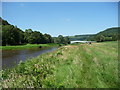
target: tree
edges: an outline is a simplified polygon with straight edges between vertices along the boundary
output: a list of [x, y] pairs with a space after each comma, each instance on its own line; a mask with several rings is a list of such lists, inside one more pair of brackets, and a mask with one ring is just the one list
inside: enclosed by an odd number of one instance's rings
[[44, 34], [45, 43], [52, 43], [53, 41], [51, 35], [47, 34]]
[[[0, 16], [0, 25], [11, 25], [5, 20], [3, 20]], [[1, 24], [1, 22], [2, 22], [2, 23]]]
[[21, 29], [19, 32], [20, 32], [20, 44], [21, 44], [25, 43], [24, 36], [25, 38], [24, 33]]
[[53, 42], [59, 44], [59, 42], [58, 37], [53, 37]]
[[63, 44], [64, 40], [64, 37], [61, 35], [59, 35], [58, 38], [58, 43], [59, 43]]
[[2, 32], [2, 44], [5, 45], [16, 45], [20, 43], [20, 35], [19, 28], [16, 28], [12, 25], [5, 25], [4, 27], [3, 25]]
[[66, 44], [70, 44], [70, 41], [68, 37], [69, 36], [65, 37], [64, 38], [64, 43]]
[[67, 35], [67, 37], [63, 37], [62, 35], [57, 36], [59, 37], [55, 37], [53, 38], [54, 42], [54, 43], [63, 44], [69, 44], [70, 43], [70, 39], [69, 39]]
[[34, 31], [30, 36], [30, 41], [28, 42], [35, 44], [39, 44], [44, 42], [44, 39], [42, 33], [38, 32], [39, 31]]
[[102, 35], [97, 35], [95, 38], [95, 39], [97, 42], [101, 42], [105, 41], [105, 37]]
[[30, 43], [31, 35], [33, 33], [32, 29], [26, 29], [24, 33], [24, 39], [26, 43]]

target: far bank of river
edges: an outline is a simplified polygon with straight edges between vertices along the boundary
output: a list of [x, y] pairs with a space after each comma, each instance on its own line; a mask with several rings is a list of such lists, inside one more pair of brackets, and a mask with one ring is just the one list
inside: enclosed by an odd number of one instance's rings
[[9, 46], [0, 46], [0, 49], [5, 50], [15, 50], [28, 49], [39, 47], [39, 48], [44, 47], [49, 47], [58, 46], [58, 44], [51, 43], [49, 44], [29, 44], [23, 45]]

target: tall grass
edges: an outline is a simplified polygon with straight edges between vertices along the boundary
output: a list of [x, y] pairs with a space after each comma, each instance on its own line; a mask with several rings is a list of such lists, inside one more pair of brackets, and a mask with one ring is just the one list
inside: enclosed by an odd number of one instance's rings
[[26, 62], [22, 62], [16, 67], [12, 69], [2, 71], [3, 75], [3, 79], [1, 84], [3, 88], [4, 87], [21, 88], [37, 87], [48, 88], [117, 88], [119, 87], [118, 82], [118, 62], [117, 53], [118, 51], [117, 46], [117, 42], [113, 42], [107, 43], [109, 42], [105, 43], [95, 43], [91, 45], [87, 44], [70, 45], [61, 47], [57, 50], [50, 53], [47, 53], [37, 57], [33, 59], [27, 60]]

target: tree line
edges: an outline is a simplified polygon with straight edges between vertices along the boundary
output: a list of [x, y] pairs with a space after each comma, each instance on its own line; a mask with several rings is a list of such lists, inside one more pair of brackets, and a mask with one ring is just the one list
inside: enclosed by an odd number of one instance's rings
[[120, 32], [118, 31], [120, 31], [120, 27], [116, 27], [112, 28], [109, 28], [94, 35], [90, 36], [87, 40], [100, 42], [109, 41], [116, 41], [120, 39], [118, 37], [120, 36]]
[[96, 34], [91, 34], [81, 35], [69, 36], [69, 39], [73, 41], [76, 40], [78, 40], [87, 41], [85, 40], [90, 41], [95, 41], [99, 42], [110, 41], [115, 41], [120, 40], [120, 27], [112, 27], [114, 28], [109, 28]]
[[69, 44], [70, 42], [69, 38], [68, 37], [64, 37], [61, 35], [60, 35], [57, 37], [53, 37], [49, 34], [42, 34], [42, 33], [38, 31], [34, 31], [31, 29], [27, 29], [24, 31], [19, 28], [16, 26], [10, 24], [6, 21], [1, 18], [0, 19], [2, 19], [2, 26], [1, 24], [2, 28], [2, 44], [3, 46], [10, 45], [15, 45], [28, 44], [26, 43], [33, 44], [43, 44], [50, 43], [65, 44]]

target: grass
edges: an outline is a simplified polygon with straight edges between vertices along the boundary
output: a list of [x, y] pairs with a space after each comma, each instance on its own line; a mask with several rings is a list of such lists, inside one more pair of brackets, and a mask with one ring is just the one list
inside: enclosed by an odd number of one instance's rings
[[18, 66], [14, 68], [1, 71], [3, 73], [2, 75], [3, 79], [1, 83], [1, 86], [5, 88], [31, 88], [37, 87], [48, 88], [117, 88], [119, 87], [118, 82], [118, 60], [117, 55], [118, 51], [117, 46], [117, 42], [106, 42], [102, 43], [96, 43], [90, 44], [92, 45], [86, 44], [70, 45], [61, 47], [57, 50], [50, 53], [43, 54], [33, 59], [28, 60], [25, 62], [21, 62]]
[[22, 45], [10, 46], [0, 46], [0, 49], [5, 50], [11, 50], [22, 49], [26, 49], [38, 47], [40, 46], [45, 47], [57, 46], [57, 44], [49, 43], [51, 44], [30, 44]]

